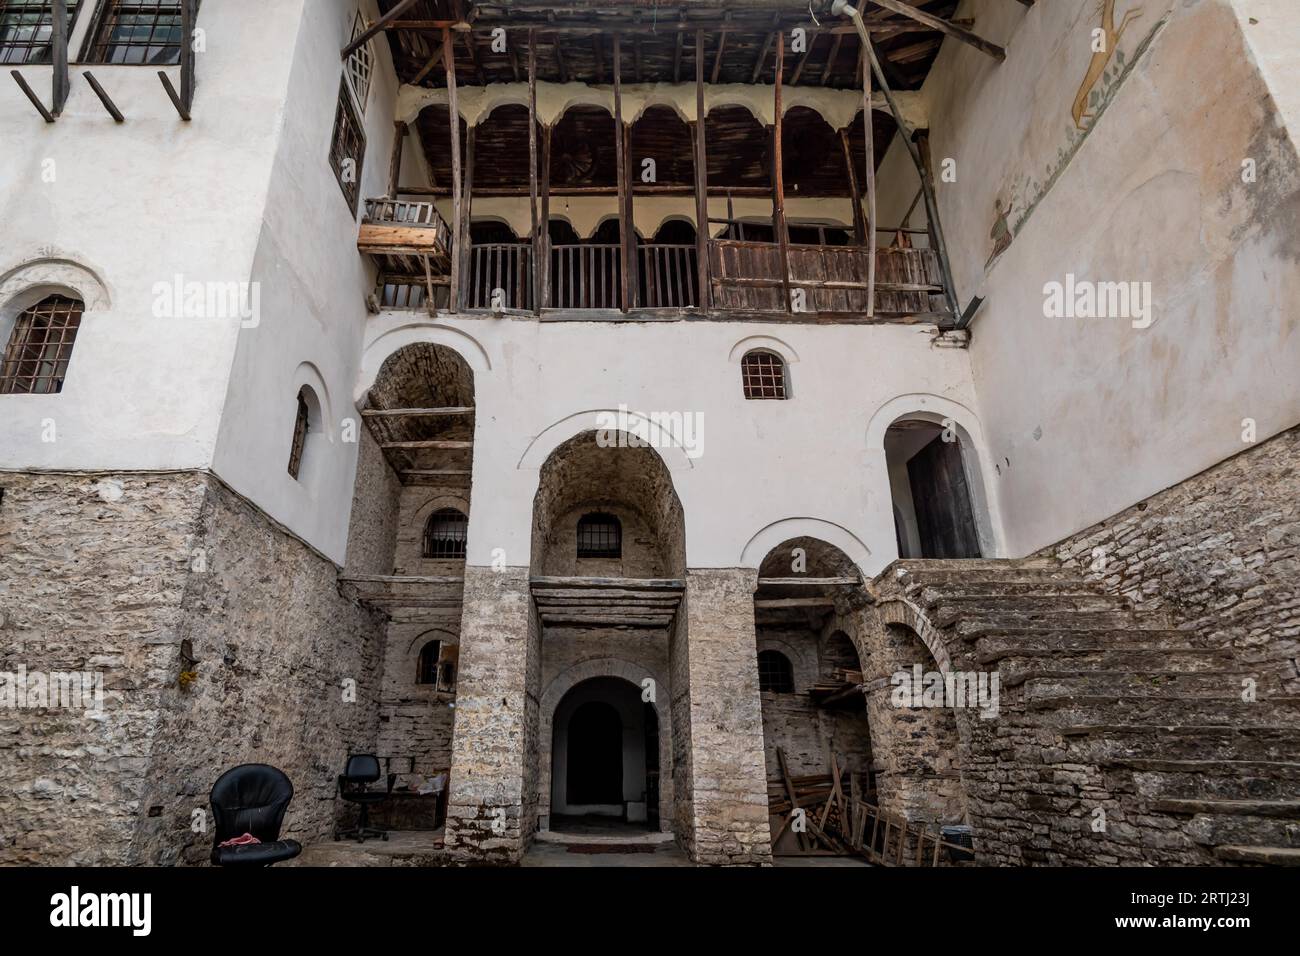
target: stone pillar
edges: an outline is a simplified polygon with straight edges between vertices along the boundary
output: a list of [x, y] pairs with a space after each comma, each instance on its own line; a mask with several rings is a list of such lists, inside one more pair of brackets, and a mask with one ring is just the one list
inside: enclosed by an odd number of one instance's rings
[[720, 865], [768, 864], [771, 858], [763, 730], [758, 682], [753, 602], [757, 580], [753, 569], [688, 570], [684, 612], [686, 616], [685, 646], [675, 648], [674, 677], [683, 669], [689, 683], [684, 700], [689, 714], [689, 733], [683, 742], [688, 752], [689, 834], [679, 833], [696, 863]]
[[517, 863], [532, 836], [536, 821], [537, 692], [540, 630], [532, 607], [527, 568], [496, 569], [466, 566], [459, 666], [445, 845], [454, 861], [474, 863]]

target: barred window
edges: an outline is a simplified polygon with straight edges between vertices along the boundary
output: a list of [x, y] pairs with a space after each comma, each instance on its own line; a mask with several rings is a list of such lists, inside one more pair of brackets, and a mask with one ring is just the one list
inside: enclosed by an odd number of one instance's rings
[[577, 527], [577, 558], [621, 558], [621, 524], [618, 518], [610, 514], [598, 512], [586, 515], [579, 520]]
[[[0, 0], [0, 64], [50, 64], [53, 59], [52, 39], [53, 31], [53, 4], [41, 0]], [[72, 2], [68, 4], [67, 19], [69, 34], [79, 4]]]
[[182, 0], [101, 0], [94, 25], [88, 37], [82, 59], [94, 63], [166, 65], [179, 63], [182, 41]]
[[756, 350], [748, 353], [744, 356], [741, 363], [743, 392], [746, 399], [787, 399], [786, 365], [783, 359], [778, 355], [770, 351]]
[[349, 207], [355, 218], [365, 149], [365, 138], [363, 128], [351, 98], [346, 89], [347, 79], [341, 79], [330, 153], [330, 163]]
[[429, 559], [462, 559], [466, 558], [467, 542], [467, 516], [455, 508], [445, 508], [434, 512], [426, 522], [423, 542], [422, 557]]
[[438, 685], [439, 663], [441, 649], [441, 642], [437, 640], [431, 640], [424, 645], [419, 655], [417, 679], [418, 684]]
[[61, 391], [83, 312], [83, 303], [79, 300], [54, 294], [18, 314], [6, 348], [0, 373], [0, 394], [53, 394]]
[[[366, 110], [368, 94], [373, 70], [373, 54], [369, 41], [355, 50], [349, 57], [347, 63], [347, 75], [356, 99], [357, 106], [363, 116]], [[354, 40], [363, 33], [366, 27], [362, 14], [358, 11], [355, 18], [351, 39]]]
[[299, 477], [309, 428], [310, 411], [305, 388], [299, 391], [297, 398], [297, 407], [291, 451], [288, 467], [288, 472], [296, 481]]
[[758, 664], [760, 691], [779, 693], [794, 693], [794, 685], [792, 665], [787, 657], [779, 651], [765, 650], [758, 653]]

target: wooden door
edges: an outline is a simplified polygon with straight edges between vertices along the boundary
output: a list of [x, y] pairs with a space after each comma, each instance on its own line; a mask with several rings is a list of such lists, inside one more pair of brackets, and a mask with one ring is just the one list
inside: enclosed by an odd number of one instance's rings
[[923, 558], [977, 558], [981, 555], [969, 488], [963, 464], [959, 441], [943, 441], [943, 435], [939, 435], [908, 461], [908, 471]]

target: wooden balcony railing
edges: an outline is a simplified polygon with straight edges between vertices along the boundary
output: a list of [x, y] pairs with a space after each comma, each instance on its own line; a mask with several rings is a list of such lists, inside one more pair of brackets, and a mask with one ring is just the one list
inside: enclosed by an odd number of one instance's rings
[[550, 307], [560, 309], [619, 309], [621, 304], [621, 251], [619, 244], [566, 244], [552, 246]]
[[697, 249], [695, 245], [669, 244], [646, 244], [638, 246], [638, 268], [639, 304], [646, 308], [689, 308], [698, 305]]
[[[469, 285], [466, 291], [467, 308], [494, 309], [499, 305], [506, 309], [531, 310], [534, 302], [532, 252], [531, 244], [522, 243], [474, 244], [470, 251]], [[501, 290], [501, 303], [495, 301], [496, 290]]]
[[378, 198], [365, 200], [365, 211], [358, 235], [358, 247], [361, 252], [374, 256], [383, 271], [416, 274], [423, 273], [426, 260], [432, 273], [444, 274], [450, 265], [451, 239], [450, 229], [432, 202], [389, 198]]

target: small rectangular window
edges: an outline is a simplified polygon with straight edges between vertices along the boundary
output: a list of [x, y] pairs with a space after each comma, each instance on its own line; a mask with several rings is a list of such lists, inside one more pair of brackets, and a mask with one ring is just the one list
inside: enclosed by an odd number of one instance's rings
[[182, 0], [102, 0], [82, 58], [91, 63], [166, 65], [179, 63], [182, 40]]
[[341, 79], [330, 153], [330, 162], [349, 207], [355, 218], [365, 150], [365, 138], [363, 128], [347, 88], [347, 79]]
[[[44, 0], [0, 0], [0, 64], [50, 64], [53, 60], [52, 38], [53, 34], [53, 4]], [[67, 4], [67, 19], [69, 34], [79, 4], [74, 2]]]

